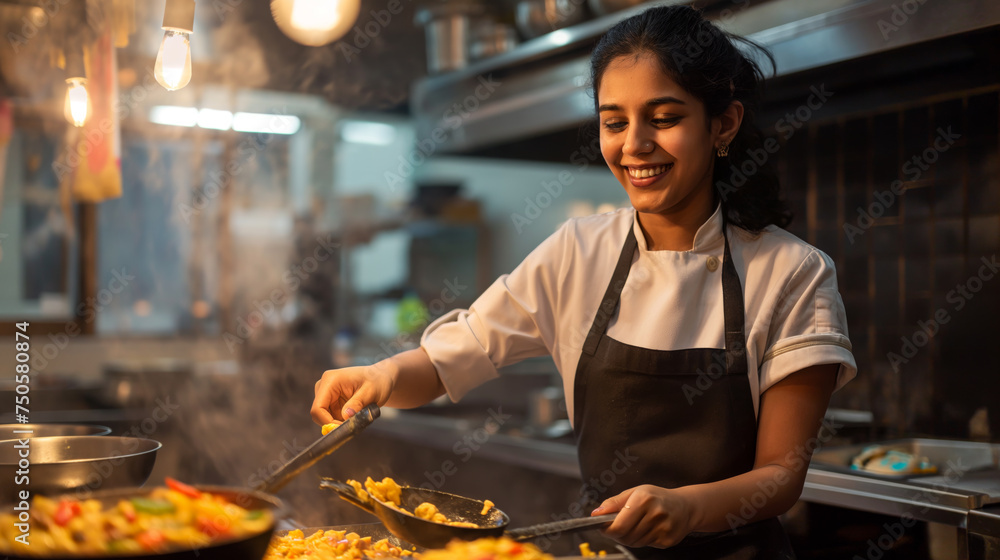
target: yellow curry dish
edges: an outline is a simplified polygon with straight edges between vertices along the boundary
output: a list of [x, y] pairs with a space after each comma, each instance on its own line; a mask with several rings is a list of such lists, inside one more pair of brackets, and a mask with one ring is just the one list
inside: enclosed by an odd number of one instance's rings
[[543, 552], [536, 546], [530, 543], [521, 543], [507, 537], [485, 538], [469, 541], [452, 540], [444, 549], [437, 549], [419, 553], [417, 557], [421, 560], [547, 560], [554, 560], [553, 556]]
[[391, 544], [387, 538], [373, 542], [372, 537], [361, 537], [358, 533], [335, 530], [317, 530], [307, 537], [302, 530], [294, 530], [285, 535], [273, 538], [264, 560], [359, 560], [367, 558], [399, 558], [411, 556], [413, 552]]
[[[412, 513], [401, 506], [401, 487], [392, 478], [386, 477], [381, 481], [375, 481], [369, 476], [363, 486], [360, 482], [353, 480], [346, 480], [347, 484], [352, 486], [362, 502], [367, 502], [370, 497], [404, 513], [426, 520], [458, 527], [476, 528], [480, 526], [469, 522], [449, 520], [444, 514], [440, 513], [436, 506], [428, 502], [420, 503]], [[484, 513], [495, 505], [487, 500], [484, 505]]]
[[269, 530], [275, 519], [268, 509], [244, 509], [221, 496], [202, 491], [167, 477], [167, 487], [158, 487], [143, 495], [122, 499], [110, 506], [96, 499], [80, 500], [65, 498], [57, 500], [38, 495], [33, 497], [30, 505], [31, 531], [28, 546], [14, 539], [20, 532], [15, 528], [16, 518], [12, 513], [0, 513], [0, 553], [21, 556], [114, 556], [156, 553], [194, 549], [251, 536]]

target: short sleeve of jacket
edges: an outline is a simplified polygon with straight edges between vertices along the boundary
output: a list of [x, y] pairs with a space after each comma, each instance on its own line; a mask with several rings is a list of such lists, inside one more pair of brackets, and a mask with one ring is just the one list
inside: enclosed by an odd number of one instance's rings
[[470, 308], [450, 311], [430, 324], [422, 334], [421, 345], [431, 359], [450, 398], [455, 402], [476, 387], [498, 376], [497, 369], [528, 358], [549, 354], [554, 344], [556, 318], [555, 303], [557, 299], [554, 293], [567, 250], [568, 226], [564, 224], [525, 258], [511, 273], [501, 276], [477, 298]]
[[848, 335], [846, 314], [837, 284], [835, 266], [830, 258], [822, 252], [814, 249], [807, 256], [789, 279], [777, 301], [769, 327], [766, 348], [760, 368], [760, 392], [764, 391], [790, 374], [814, 365], [839, 363], [836, 389], [840, 388], [858, 374]]

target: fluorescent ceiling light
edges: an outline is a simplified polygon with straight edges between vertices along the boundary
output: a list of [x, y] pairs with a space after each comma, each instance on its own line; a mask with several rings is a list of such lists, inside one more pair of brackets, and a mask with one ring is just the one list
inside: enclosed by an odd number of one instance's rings
[[188, 127], [192, 127], [196, 125], [198, 120], [199, 112], [196, 108], [190, 107], [168, 106], [154, 106], [151, 110], [149, 116], [150, 121], [157, 124]]
[[361, 144], [384, 145], [391, 145], [395, 139], [395, 128], [387, 124], [368, 121], [355, 121], [347, 120], [342, 122], [341, 131], [341, 137], [346, 142]]
[[239, 112], [235, 114], [232, 125], [233, 130], [240, 132], [253, 133], [269, 133], [290, 135], [298, 131], [301, 125], [301, 121], [298, 117], [291, 115], [285, 115], [254, 113]]
[[150, 121], [157, 124], [190, 127], [196, 126], [207, 129], [224, 130], [232, 129], [238, 132], [253, 133], [268, 133], [288, 135], [296, 133], [301, 127], [301, 121], [297, 116], [257, 113], [238, 112], [234, 115], [231, 111], [212, 109], [198, 109], [191, 107], [169, 106], [156, 106], [151, 109], [149, 117]]
[[198, 113], [197, 123], [199, 127], [208, 129], [223, 130], [229, 130], [233, 121], [233, 115], [230, 111], [210, 109], [200, 109]]

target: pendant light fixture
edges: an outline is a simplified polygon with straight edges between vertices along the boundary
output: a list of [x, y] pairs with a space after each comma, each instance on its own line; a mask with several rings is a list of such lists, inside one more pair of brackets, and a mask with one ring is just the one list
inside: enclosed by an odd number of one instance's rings
[[88, 119], [90, 112], [90, 105], [89, 94], [86, 88], [86, 77], [85, 66], [82, 51], [74, 50], [66, 54], [66, 80], [67, 88], [64, 105], [64, 114], [68, 122], [77, 127], [82, 127]]
[[195, 5], [195, 0], [166, 0], [162, 28], [165, 32], [156, 59], [154, 69], [154, 75], [157, 81], [165, 88], [171, 92], [182, 88], [190, 82], [192, 71], [190, 36], [193, 32]]
[[357, 20], [360, 10], [360, 0], [271, 0], [272, 15], [279, 29], [290, 38], [299, 43], [309, 46], [322, 46], [340, 38], [348, 32]]

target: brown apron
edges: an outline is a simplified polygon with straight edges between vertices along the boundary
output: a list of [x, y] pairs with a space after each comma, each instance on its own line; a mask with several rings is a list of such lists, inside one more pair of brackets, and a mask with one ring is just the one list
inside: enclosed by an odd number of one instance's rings
[[[602, 501], [643, 483], [669, 488], [723, 480], [752, 470], [755, 458], [757, 424], [748, 377], [743, 295], [723, 223], [725, 250], [722, 275], [725, 334], [725, 349], [696, 348], [665, 351], [641, 348], [619, 342], [605, 335], [629, 273], [638, 243], [631, 227], [613, 275], [586, 340], [576, 373], [574, 393], [574, 429], [577, 437], [579, 458], [584, 480], [591, 481]], [[774, 518], [740, 526], [733, 531], [692, 534], [670, 549], [641, 548], [632, 551], [641, 558], [688, 559], [788, 559], [795, 556], [779, 521]], [[706, 390], [691, 394], [700, 374], [724, 368]]]

